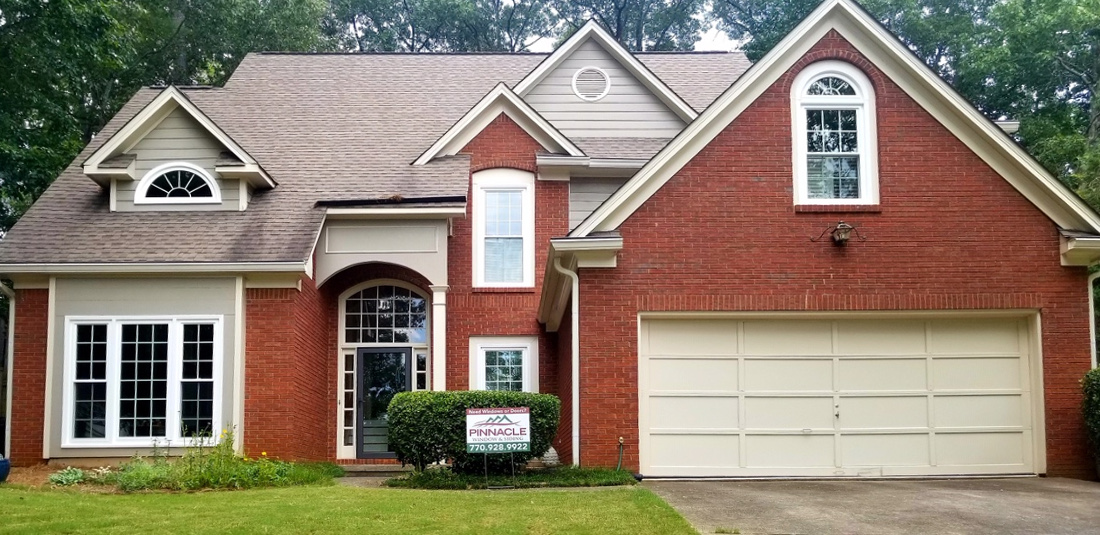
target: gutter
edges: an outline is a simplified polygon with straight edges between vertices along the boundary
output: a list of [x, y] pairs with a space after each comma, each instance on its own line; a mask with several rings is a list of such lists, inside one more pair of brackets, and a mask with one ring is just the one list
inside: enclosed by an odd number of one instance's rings
[[576, 273], [563, 267], [560, 256], [554, 258], [553, 268], [560, 274], [570, 279], [572, 284], [571, 297], [571, 404], [572, 441], [571, 445], [572, 449], [573, 465], [580, 466], [580, 397], [579, 393], [580, 383], [579, 379], [580, 371], [580, 365], [579, 354], [580, 350], [579, 335], [579, 278]]
[[5, 438], [3, 446], [3, 453], [5, 458], [10, 460], [11, 452], [11, 433], [14, 380], [14, 331], [16, 303], [15, 298], [15, 292], [4, 283], [0, 283], [0, 291], [9, 299], [9, 312], [6, 357], [6, 383]]

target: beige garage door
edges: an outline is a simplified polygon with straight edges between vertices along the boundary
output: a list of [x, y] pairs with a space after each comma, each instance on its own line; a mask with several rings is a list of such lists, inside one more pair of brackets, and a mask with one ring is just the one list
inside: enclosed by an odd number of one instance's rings
[[682, 319], [642, 319], [640, 334], [639, 378], [641, 471], [646, 476], [866, 476], [1034, 473], [1036, 456], [1028, 320], [1023, 318], [877, 319], [862, 317], [839, 319], [711, 319], [701, 316]]

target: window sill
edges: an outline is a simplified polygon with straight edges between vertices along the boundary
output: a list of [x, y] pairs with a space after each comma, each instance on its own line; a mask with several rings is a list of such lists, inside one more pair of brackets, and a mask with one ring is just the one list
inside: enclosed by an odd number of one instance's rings
[[535, 293], [536, 289], [533, 287], [472, 287], [472, 293]]
[[793, 206], [796, 213], [882, 213], [881, 205], [877, 204], [869, 205], [853, 205], [802, 204]]

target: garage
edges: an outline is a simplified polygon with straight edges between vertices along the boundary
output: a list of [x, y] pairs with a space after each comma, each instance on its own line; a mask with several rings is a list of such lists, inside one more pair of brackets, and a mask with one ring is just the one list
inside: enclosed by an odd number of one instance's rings
[[700, 314], [667, 317], [643, 315], [640, 322], [639, 359], [640, 470], [649, 477], [908, 476], [1035, 473], [1042, 470], [1042, 413], [1034, 401], [1042, 399], [1037, 340], [1032, 333], [1037, 317], [1007, 313], [981, 316], [855, 315], [836, 317], [797, 316], [737, 317]]

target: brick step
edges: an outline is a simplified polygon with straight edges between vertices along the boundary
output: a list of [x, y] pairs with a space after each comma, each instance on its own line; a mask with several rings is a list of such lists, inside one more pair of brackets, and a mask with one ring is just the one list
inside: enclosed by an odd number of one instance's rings
[[412, 466], [403, 467], [397, 464], [389, 465], [353, 465], [340, 465], [345, 471], [345, 477], [394, 477], [406, 474], [412, 471]]

